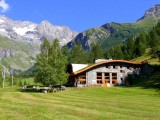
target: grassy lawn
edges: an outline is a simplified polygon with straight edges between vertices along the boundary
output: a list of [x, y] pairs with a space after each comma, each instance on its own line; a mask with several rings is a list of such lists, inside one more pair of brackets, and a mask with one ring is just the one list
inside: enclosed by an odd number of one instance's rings
[[65, 91], [61, 92], [44, 94], [45, 93], [24, 93], [20, 92], [15, 88], [6, 88], [4, 89], [0, 88], [0, 119], [3, 120], [46, 120], [77, 120], [75, 119], [82, 120], [102, 120], [111, 119], [116, 120], [114, 119], [129, 120], [160, 120], [160, 92], [153, 89], [143, 89], [134, 87], [132, 88], [112, 87], [114, 88], [94, 87], [92, 88], [69, 88]]

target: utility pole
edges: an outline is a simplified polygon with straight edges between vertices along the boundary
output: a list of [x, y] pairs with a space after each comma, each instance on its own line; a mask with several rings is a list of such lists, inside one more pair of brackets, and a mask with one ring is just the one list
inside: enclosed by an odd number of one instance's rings
[[5, 70], [2, 72], [3, 82], [2, 88], [6, 87], [5, 86], [5, 77], [6, 75]]
[[10, 71], [10, 72], [12, 80], [12, 88], [13, 86], [13, 70]]

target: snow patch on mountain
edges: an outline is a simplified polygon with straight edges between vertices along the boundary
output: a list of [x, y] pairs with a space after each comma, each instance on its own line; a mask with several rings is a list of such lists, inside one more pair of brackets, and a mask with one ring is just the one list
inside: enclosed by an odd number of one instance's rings
[[5, 29], [0, 29], [0, 32], [6, 32]]
[[22, 27], [24, 28], [20, 27], [13, 27], [13, 30], [19, 35], [23, 36], [27, 33], [25, 32], [31, 31], [35, 31], [34, 28], [35, 30], [35, 25], [31, 25], [27, 27]]
[[4, 20], [2, 19], [0, 19], [0, 24], [4, 22]]

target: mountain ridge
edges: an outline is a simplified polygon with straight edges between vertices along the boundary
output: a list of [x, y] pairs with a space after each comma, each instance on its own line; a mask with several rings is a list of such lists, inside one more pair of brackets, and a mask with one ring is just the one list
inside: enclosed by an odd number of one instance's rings
[[90, 50], [90, 47], [92, 43], [99, 43], [101, 46], [105, 51], [111, 47], [118, 44], [123, 44], [123, 43], [128, 37], [132, 36], [137, 35], [142, 31], [148, 31], [159, 21], [160, 17], [160, 4], [157, 4], [145, 11], [144, 15], [136, 21], [131, 23], [119, 23], [113, 22], [104, 24], [98, 27], [92, 28], [80, 33], [71, 41], [67, 44], [69, 48], [72, 48], [76, 42], [77, 43], [79, 40], [82, 45], [83, 48], [87, 50]]
[[1, 36], [5, 36], [11, 39], [18, 40], [24, 42], [31, 42], [34, 44], [41, 44], [44, 38], [46, 38], [52, 41], [57, 38], [61, 44], [62, 46], [66, 44], [68, 42], [74, 37], [77, 35], [77, 32], [71, 30], [69, 27], [65, 26], [59, 26], [53, 25], [49, 22], [45, 20], [46, 21], [43, 21], [39, 24], [34, 23], [29, 21], [15, 21], [3, 15], [0, 15], [0, 34]]

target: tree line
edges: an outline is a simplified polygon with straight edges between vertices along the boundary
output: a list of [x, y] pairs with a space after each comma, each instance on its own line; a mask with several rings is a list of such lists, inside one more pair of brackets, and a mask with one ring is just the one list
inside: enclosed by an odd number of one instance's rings
[[143, 55], [146, 51], [147, 48], [149, 50], [149, 54], [154, 58], [157, 58], [157, 56], [160, 60], [160, 22], [158, 22], [158, 23], [154, 28], [153, 26], [152, 30], [147, 33], [146, 32], [142, 32], [137, 36], [133, 36], [129, 38], [120, 45], [115, 46], [108, 50], [105, 54], [105, 58], [109, 58], [108, 57], [115, 59], [123, 59], [130, 60], [138, 57]]

